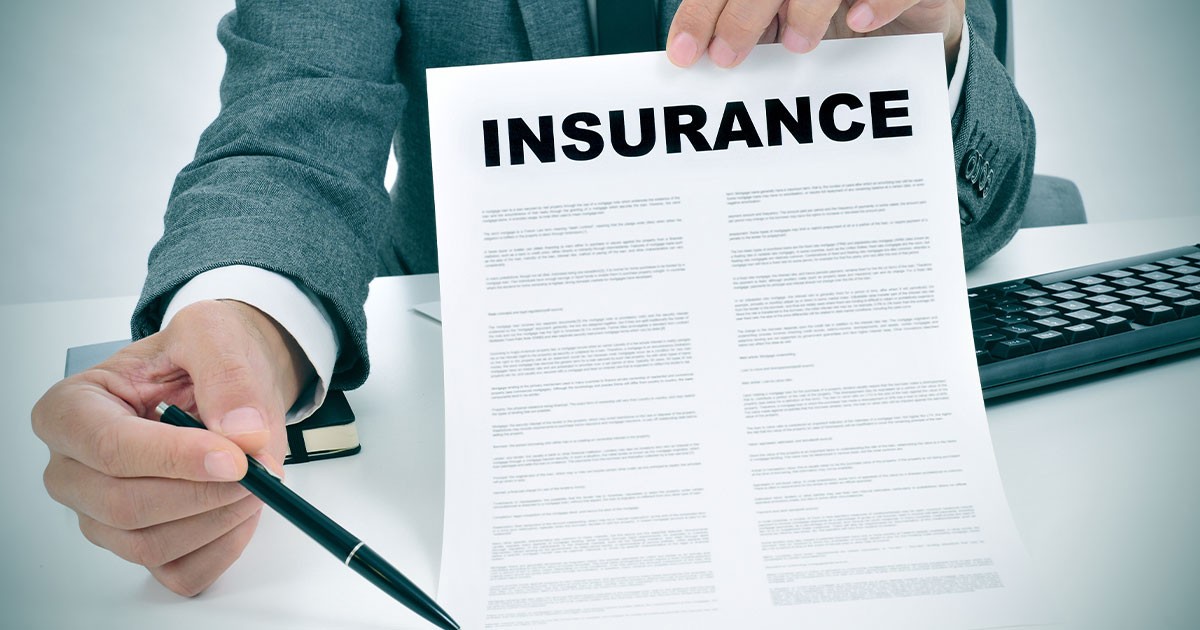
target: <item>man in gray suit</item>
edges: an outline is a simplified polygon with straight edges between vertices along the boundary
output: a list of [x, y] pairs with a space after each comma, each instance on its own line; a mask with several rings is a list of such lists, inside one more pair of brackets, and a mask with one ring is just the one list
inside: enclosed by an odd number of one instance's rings
[[[241, 0], [217, 31], [228, 55], [220, 115], [202, 136], [195, 160], [179, 174], [168, 206], [163, 237], [151, 253], [146, 284], [131, 325], [137, 341], [102, 366], [56, 384], [32, 410], [34, 430], [52, 451], [44, 480], [50, 496], [74, 509], [87, 539], [149, 569], [156, 579], [182, 595], [204, 590], [239, 556], [255, 528], [262, 504], [233, 482], [245, 473], [245, 451], [277, 466], [284, 449], [284, 416], [301, 416], [321, 399], [326, 387], [353, 388], [369, 373], [363, 304], [374, 275], [437, 271], [424, 75], [425, 68], [590, 54], [593, 48], [589, 24], [594, 0], [514, 0], [476, 3], [390, 0], [286, 3], [264, 0]], [[974, 265], [1001, 247], [1016, 230], [1032, 176], [1034, 136], [1031, 117], [994, 54], [995, 18], [983, 0], [978, 0], [885, 0], [659, 0], [657, 37], [674, 64], [687, 67], [706, 54], [719, 66], [736, 67], [759, 41], [776, 41], [801, 54], [828, 37], [931, 32], [944, 34], [959, 179], [960, 219], [967, 265]], [[162, 399], [192, 410], [213, 430], [199, 433], [144, 420]], [[390, 196], [382, 184], [388, 150], [394, 144], [400, 170]]]

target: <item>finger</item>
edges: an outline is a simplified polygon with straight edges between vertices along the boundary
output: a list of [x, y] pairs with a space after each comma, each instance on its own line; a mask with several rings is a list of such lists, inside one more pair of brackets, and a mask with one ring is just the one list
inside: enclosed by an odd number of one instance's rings
[[831, 19], [841, 4], [841, 0], [791, 0], [788, 7], [787, 18], [780, 41], [789, 50], [799, 53], [809, 52], [819, 44], [827, 31]]
[[261, 333], [233, 305], [214, 302], [193, 305], [181, 311], [171, 322], [171, 345], [168, 351], [173, 361], [186, 370], [192, 379], [194, 396], [199, 417], [209, 428], [231, 439], [247, 453], [263, 450], [269, 440], [272, 422], [282, 427], [284, 410], [275, 381], [276, 368], [265, 354]]
[[675, 13], [667, 38], [667, 56], [672, 63], [680, 67], [688, 67], [694, 64], [708, 47], [712, 39], [713, 33], [726, 0], [683, 0]]
[[921, 0], [858, 0], [849, 10], [846, 16], [847, 26], [858, 33], [867, 33], [878, 29], [890, 23], [903, 13], [917, 4]]
[[76, 385], [57, 392], [53, 390], [46, 395], [60, 399], [34, 414], [34, 430], [51, 450], [75, 460], [103, 474], [114, 477], [157, 477], [198, 481], [234, 481], [245, 475], [246, 457], [234, 443], [212, 432], [176, 427], [130, 415], [128, 408], [113, 401], [111, 395], [91, 384]]
[[166, 564], [150, 569], [150, 573], [161, 583], [175, 593], [189, 597], [197, 595], [214, 582], [239, 557], [251, 538], [261, 515], [261, 509], [250, 517], [217, 539], [193, 552]]
[[255, 459], [271, 471], [278, 479], [283, 479], [285, 474], [282, 462], [284, 461], [286, 453], [286, 441], [280, 439], [281, 444], [276, 445], [273, 440], [272, 444], [269, 448], [254, 455]]
[[128, 561], [150, 568], [159, 567], [194, 552], [211, 543], [237, 527], [259, 511], [263, 504], [255, 497], [246, 497], [233, 504], [186, 518], [136, 530], [126, 530], [108, 526], [83, 514], [79, 515], [79, 529], [89, 541]]
[[239, 484], [226, 482], [199, 482], [148, 477], [124, 479], [107, 476], [71, 459], [58, 454], [53, 454], [42, 478], [51, 497], [60, 503], [105, 525], [125, 530], [133, 530], [178, 520], [227, 506], [248, 496], [249, 492]]
[[775, 18], [782, 0], [729, 0], [722, 11], [715, 27], [713, 39], [708, 49], [708, 54], [715, 64], [721, 67], [730, 68], [739, 64], [747, 56]]
[[764, 30], [757, 43], [759, 44], [774, 43], [778, 41], [779, 33], [779, 27], [780, 21], [778, 15], [776, 15], [766, 29]]

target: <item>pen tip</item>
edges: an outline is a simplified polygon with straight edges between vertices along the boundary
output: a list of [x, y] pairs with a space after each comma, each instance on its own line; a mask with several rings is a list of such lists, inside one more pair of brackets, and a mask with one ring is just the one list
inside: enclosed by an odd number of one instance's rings
[[460, 630], [460, 625], [443, 610], [435, 604], [435, 608], [437, 619], [426, 617], [445, 630]]
[[436, 618], [430, 617], [425, 617], [444, 630], [460, 630], [460, 625], [446, 613], [439, 608], [436, 608]]
[[170, 406], [165, 402], [160, 402], [155, 409], [157, 413], [161, 416]]

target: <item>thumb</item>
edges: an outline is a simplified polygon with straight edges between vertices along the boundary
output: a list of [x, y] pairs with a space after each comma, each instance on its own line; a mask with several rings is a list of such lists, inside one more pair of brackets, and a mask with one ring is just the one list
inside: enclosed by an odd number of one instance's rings
[[197, 414], [208, 428], [228, 438], [248, 453], [257, 453], [267, 448], [271, 440], [272, 428], [282, 431], [284, 410], [275, 378], [276, 370], [272, 364], [276, 357], [271, 357], [254, 322], [239, 311], [240, 307], [231, 303], [201, 302], [181, 310], [168, 326], [172, 343], [172, 360], [190, 375]]

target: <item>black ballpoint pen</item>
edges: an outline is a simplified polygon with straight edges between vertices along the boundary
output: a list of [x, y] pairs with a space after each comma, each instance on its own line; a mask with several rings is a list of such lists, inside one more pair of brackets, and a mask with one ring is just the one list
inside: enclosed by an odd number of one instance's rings
[[[270, 470], [248, 455], [248, 471], [240, 483], [263, 502], [284, 517], [366, 579], [410, 609], [444, 630], [459, 630], [459, 625], [425, 593], [360, 540], [289, 489]], [[175, 406], [160, 403], [156, 409], [164, 422], [176, 426], [207, 430], [205, 426], [189, 414]]]

